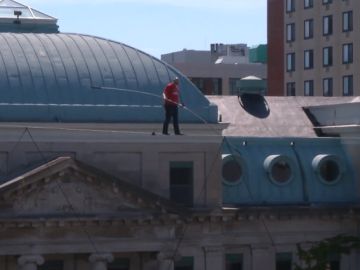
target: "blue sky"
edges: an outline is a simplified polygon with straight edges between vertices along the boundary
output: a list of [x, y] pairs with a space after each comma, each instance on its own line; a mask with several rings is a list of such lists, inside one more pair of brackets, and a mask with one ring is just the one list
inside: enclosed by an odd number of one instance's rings
[[208, 50], [211, 43], [247, 43], [249, 46], [266, 43], [266, 0], [60, 0], [56, 1], [48, 0], [20, 0], [19, 2], [30, 6], [49, 15], [56, 17], [59, 21], [60, 31], [65, 32], [89, 34], [107, 38], [127, 44], [159, 58], [161, 54], [177, 51], [184, 49]]

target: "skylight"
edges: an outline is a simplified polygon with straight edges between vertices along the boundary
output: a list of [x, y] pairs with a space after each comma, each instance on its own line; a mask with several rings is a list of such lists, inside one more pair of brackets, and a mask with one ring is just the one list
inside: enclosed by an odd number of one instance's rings
[[19, 18], [22, 19], [34, 19], [47, 20], [51, 20], [56, 21], [56, 18], [50, 16], [31, 8], [31, 7], [21, 4], [15, 1], [9, 0], [3, 0], [1, 1], [0, 2], [0, 18], [17, 18], [17, 14], [16, 16], [15, 13], [16, 11], [20, 13]]

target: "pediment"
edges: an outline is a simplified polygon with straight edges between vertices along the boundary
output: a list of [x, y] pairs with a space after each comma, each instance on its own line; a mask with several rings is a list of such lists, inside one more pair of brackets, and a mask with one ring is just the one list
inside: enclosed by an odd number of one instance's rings
[[149, 218], [161, 215], [171, 215], [180, 213], [180, 209], [168, 200], [158, 196], [130, 183], [123, 181], [94, 168], [68, 157], [60, 157], [13, 179], [0, 186], [0, 217], [25, 217], [29, 218], [34, 217], [69, 217], [73, 216], [78, 217], [97, 218], [102, 217], [125, 218]]

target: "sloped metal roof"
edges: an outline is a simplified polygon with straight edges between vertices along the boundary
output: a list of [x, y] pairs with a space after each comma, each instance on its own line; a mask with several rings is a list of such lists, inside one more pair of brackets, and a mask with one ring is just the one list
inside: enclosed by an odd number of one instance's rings
[[303, 97], [299, 96], [293, 97], [281, 97], [253, 95], [245, 95], [240, 97], [234, 96], [208, 96], [209, 100], [217, 105], [223, 122], [229, 124], [228, 128], [224, 130], [223, 135], [230, 136], [269, 137], [302, 137], [306, 138], [317, 137], [313, 124], [305, 112], [303, 108], [316, 105], [316, 106], [334, 104], [348, 103], [352, 101], [354, 97]]
[[[188, 108], [209, 122], [216, 122], [217, 116], [217, 110], [188, 79], [173, 68], [153, 57], [136, 49], [124, 44], [92, 36], [76, 34], [68, 34], [0, 33], [0, 121], [49, 121], [82, 122], [157, 122], [163, 119], [161, 94], [164, 87], [175, 76], [179, 77], [182, 97]], [[201, 122], [199, 118], [185, 110], [179, 116], [186, 122]], [[125, 90], [111, 90], [93, 89], [93, 86], [112, 87]], [[144, 92], [143, 96], [137, 92]]]

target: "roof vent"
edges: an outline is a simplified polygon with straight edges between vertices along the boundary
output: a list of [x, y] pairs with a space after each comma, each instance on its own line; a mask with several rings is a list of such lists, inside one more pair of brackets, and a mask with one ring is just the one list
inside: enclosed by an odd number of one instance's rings
[[266, 81], [262, 79], [255, 76], [248, 76], [246, 77], [245, 77], [240, 80], [239, 91], [238, 95], [249, 94], [267, 95], [266, 94]]

